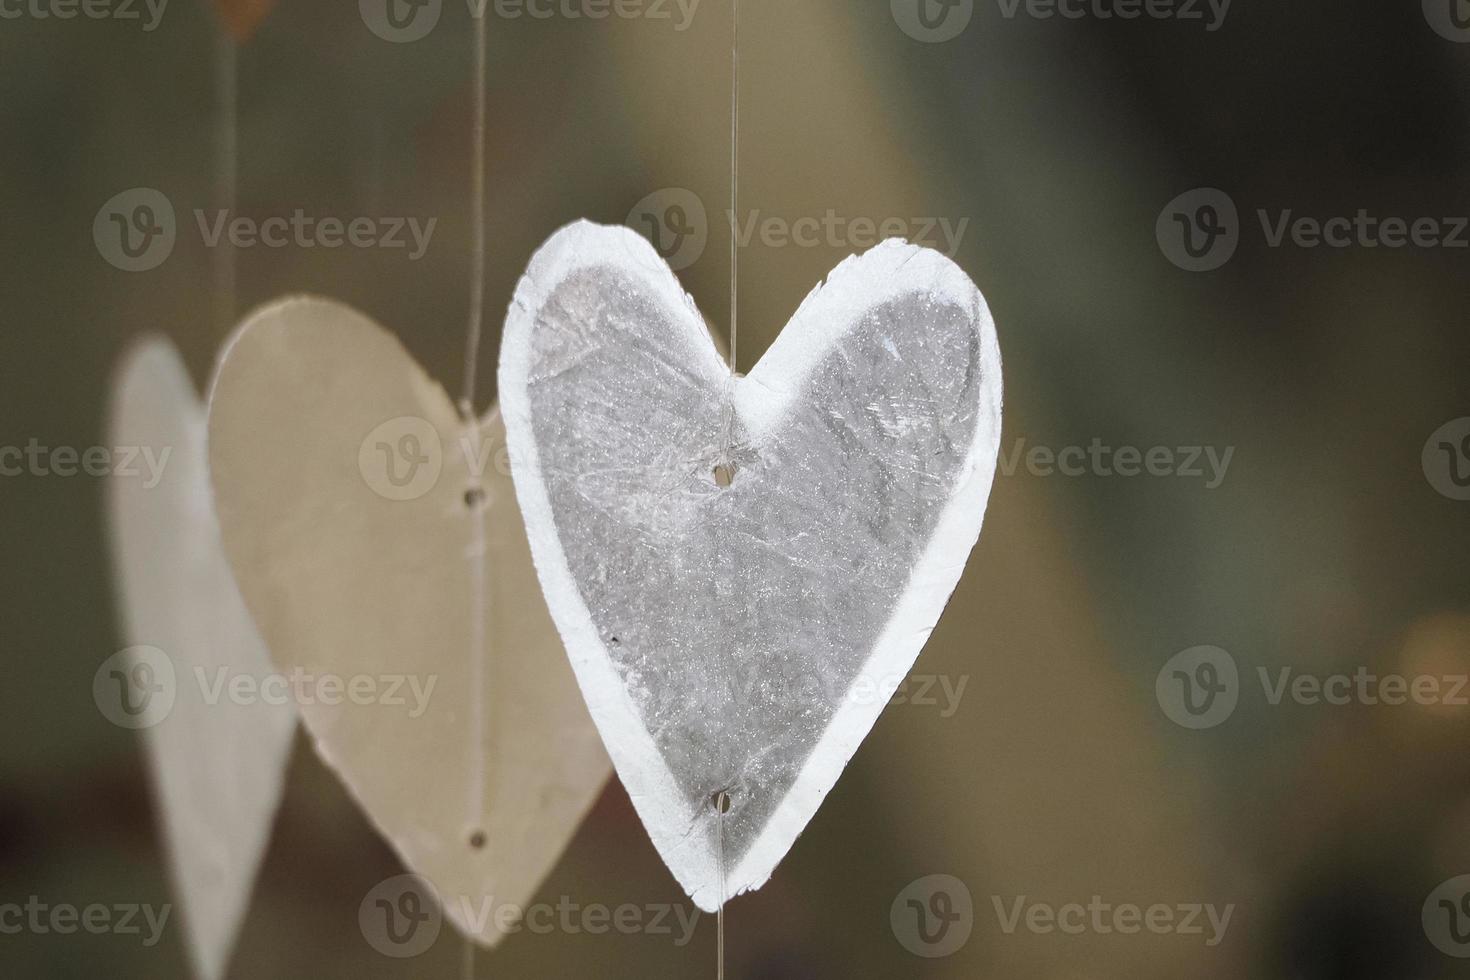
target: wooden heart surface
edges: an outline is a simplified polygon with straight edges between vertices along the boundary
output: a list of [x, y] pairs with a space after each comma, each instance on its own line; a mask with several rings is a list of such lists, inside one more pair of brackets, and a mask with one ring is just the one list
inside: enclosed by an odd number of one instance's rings
[[765, 882], [808, 822], [912, 665], [949, 599], [980, 531], [998, 453], [1002, 402], [1000, 354], [991, 316], [978, 289], [954, 263], [933, 251], [892, 240], [842, 264], [811, 294], [749, 376], [735, 376], [718, 354], [693, 303], [650, 245], [630, 230], [580, 223], [560, 231], [537, 253], [518, 289], [503, 340], [499, 382], [513, 475], [544, 592], [604, 741], [656, 847], [687, 892], [704, 909]]
[[498, 412], [469, 423], [391, 334], [351, 308], [324, 299], [292, 298], [264, 307], [242, 324], [224, 354], [210, 398], [210, 460], [224, 541], [243, 594], [281, 671], [303, 677], [300, 713], [321, 757], [339, 776], [408, 867], [431, 883], [456, 927], [485, 946], [496, 944], [555, 864], [606, 781], [611, 767], [580, 697], [540, 592], [505, 461], [503, 429]]
[[118, 606], [128, 647], [98, 673], [96, 695], [103, 712], [121, 725], [140, 729], [174, 892], [181, 908], [187, 952], [196, 976], [209, 980], [222, 977], [244, 915], [281, 797], [296, 717], [290, 704], [229, 695], [229, 685], [236, 677], [259, 678], [272, 670], [269, 656], [240, 596], [224, 554], [208, 479], [204, 408], [176, 348], [159, 337], [135, 343], [121, 363], [113, 387], [108, 439], [134, 461], [109, 474], [106, 489]]

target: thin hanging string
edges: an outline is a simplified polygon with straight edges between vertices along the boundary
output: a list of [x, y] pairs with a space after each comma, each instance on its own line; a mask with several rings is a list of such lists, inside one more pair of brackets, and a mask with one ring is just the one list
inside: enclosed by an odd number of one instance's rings
[[[487, 12], [483, 5], [474, 19], [474, 115], [471, 130], [472, 154], [471, 200], [472, 245], [469, 308], [462, 397], [459, 404], [464, 424], [464, 447], [473, 449], [470, 459], [478, 466], [486, 459], [474, 406], [478, 361], [484, 310], [486, 250], [486, 119], [488, 111], [487, 58]], [[489, 722], [485, 696], [485, 652], [489, 601], [486, 590], [486, 535], [484, 521], [478, 510], [484, 504], [483, 471], [471, 475], [472, 485], [466, 490], [464, 504], [471, 512], [471, 537], [468, 554], [470, 573], [470, 677], [469, 827], [466, 845], [474, 852], [489, 845], [484, 825], [486, 781], [485, 744]], [[466, 936], [462, 968], [462, 980], [474, 980], [476, 952], [473, 940]]]
[[[238, 182], [238, 47], [233, 35], [222, 22], [216, 25], [215, 65], [214, 190], [216, 208], [225, 211], [227, 223], [237, 206]], [[217, 244], [213, 260], [213, 297], [215, 329], [222, 335], [232, 327], [237, 307], [237, 255], [226, 234]]]
[[739, 106], [740, 84], [739, 35], [739, 0], [732, 0], [732, 10], [730, 134], [730, 293], [729, 362], [730, 378], [727, 386], [720, 442], [721, 451], [715, 470], [716, 482], [726, 487], [734, 475], [734, 389], [738, 371], [738, 283], [739, 261], [738, 216], [739, 198]]
[[739, 105], [740, 83], [739, 34], [739, 12], [740, 0], [732, 0], [732, 45], [731, 49], [732, 69], [731, 100], [731, 209], [730, 213], [731, 235], [730, 256], [731, 260], [730, 283], [730, 369], [733, 375], [738, 371], [738, 280], [739, 260], [738, 221], [739, 189]]
[[725, 898], [727, 886], [726, 881], [726, 861], [724, 831], [725, 814], [731, 803], [728, 793], [722, 791], [715, 796], [715, 807], [717, 816], [718, 884], [719, 891], [717, 913], [717, 980], [724, 980], [725, 972]]
[[486, 251], [486, 164], [487, 68], [487, 9], [481, 4], [481, 12], [475, 16], [474, 47], [474, 114], [471, 133], [472, 153], [471, 209], [472, 221], [472, 260], [469, 319], [466, 345], [461, 410], [467, 419], [473, 419], [478, 360], [483, 323]]

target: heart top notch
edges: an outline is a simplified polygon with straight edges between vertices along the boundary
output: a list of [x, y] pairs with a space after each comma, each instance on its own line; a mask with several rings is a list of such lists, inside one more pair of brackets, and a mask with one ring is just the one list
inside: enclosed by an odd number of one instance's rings
[[941, 254], [894, 240], [845, 261], [807, 299], [749, 376], [733, 375], [710, 340], [704, 321], [666, 263], [633, 231], [582, 222], [559, 231], [535, 256], [510, 309], [502, 351], [499, 383], [514, 481], [543, 590], [604, 743], [660, 854], [687, 892], [705, 910], [765, 882], [808, 822], [909, 670], [953, 591], [979, 533], [998, 454], [1002, 396], [1000, 353], [991, 317], [978, 288]]

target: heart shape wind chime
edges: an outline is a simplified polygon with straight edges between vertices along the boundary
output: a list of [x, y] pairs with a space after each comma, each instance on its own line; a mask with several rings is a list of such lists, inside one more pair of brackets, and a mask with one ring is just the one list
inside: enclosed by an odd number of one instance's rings
[[472, 208], [475, 234], [464, 394], [456, 407], [389, 333], [363, 315], [336, 302], [303, 297], [271, 304], [247, 319], [225, 348], [210, 399], [210, 465], [225, 546], [242, 593], [277, 663], [294, 676], [376, 680], [381, 698], [303, 697], [300, 714], [319, 756], [335, 771], [409, 868], [427, 881], [451, 922], [478, 944], [491, 948], [518, 925], [502, 913], [526, 907], [604, 786], [611, 767], [585, 709], [540, 595], [505, 462], [499, 411], [472, 419], [485, 264], [486, 23], [476, 21]]
[[500, 389], [515, 485], [547, 601], [602, 737], [655, 845], [683, 888], [707, 912], [766, 881], [813, 815], [930, 635], [977, 541], [997, 459], [1002, 397], [999, 348], [987, 305], [969, 277], [940, 253], [892, 240], [843, 263], [810, 295], [749, 376], [736, 376], [718, 355], [691, 300], [651, 245], [630, 230], [579, 223], [559, 232], [536, 254], [512, 304], [502, 348]]
[[498, 411], [470, 424], [392, 335], [353, 309], [325, 300], [299, 297], [274, 304], [249, 317], [226, 348], [211, 395], [209, 458], [224, 541], [240, 588], [279, 667], [295, 677], [372, 678], [378, 698], [303, 698], [300, 714], [320, 756], [340, 777], [405, 863], [432, 884], [452, 922], [483, 945], [494, 946], [511, 923], [483, 914], [482, 901], [491, 895], [501, 907], [524, 907], [569, 841], [609, 775], [610, 764], [589, 720], [540, 594], [506, 466]]
[[122, 696], [148, 708], [134, 723], [142, 730], [146, 761], [174, 890], [182, 909], [187, 949], [197, 977], [221, 978], [244, 914], [282, 792], [295, 723], [291, 705], [260, 700], [237, 702], [224, 694], [235, 676], [262, 678], [272, 671], [269, 655], [241, 599], [222, 549], [209, 483], [205, 443], [205, 414], [185, 367], [172, 345], [159, 338], [138, 342], [123, 361], [114, 383], [109, 427], [111, 444], [168, 450], [157, 485], [114, 475], [107, 486], [113, 558], [123, 629], [131, 648], [121, 662]]
[[[110, 489], [119, 595], [129, 642], [164, 649], [180, 683], [170, 716], [146, 732], [147, 755], [197, 974], [209, 980], [222, 975], [278, 805], [295, 714], [291, 707], [202, 696], [223, 674], [289, 690], [316, 748], [411, 870], [428, 882], [455, 926], [480, 945], [494, 946], [513, 925], [500, 911], [525, 905], [564, 849], [611, 771], [542, 601], [506, 467], [498, 411], [469, 422], [391, 336], [363, 315], [331, 301], [299, 297], [272, 305], [247, 318], [225, 345], [210, 388], [208, 426], [178, 356], [161, 340], [139, 348], [120, 372], [111, 422], [117, 445], [169, 446], [173, 456], [160, 489], [117, 483]], [[233, 206], [233, 50], [221, 54], [224, 197]], [[223, 250], [217, 293], [226, 314], [233, 305], [234, 266]], [[484, 22], [476, 36], [480, 118], [484, 117]], [[483, 212], [483, 143], [477, 153], [476, 207]], [[433, 442], [438, 456], [421, 472], [417, 447]], [[232, 36], [254, 23], [228, 18]], [[492, 895], [502, 908], [485, 915], [484, 901]], [[123, 668], [151, 667], [130, 654]], [[400, 465], [417, 477], [397, 483]]]

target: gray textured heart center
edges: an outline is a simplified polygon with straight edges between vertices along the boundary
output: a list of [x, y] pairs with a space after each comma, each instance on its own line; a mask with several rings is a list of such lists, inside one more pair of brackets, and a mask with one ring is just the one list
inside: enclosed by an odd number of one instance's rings
[[[981, 379], [973, 312], [914, 290], [875, 308], [816, 365], [778, 423], [753, 440], [731, 408], [731, 390], [706, 381], [678, 340], [685, 333], [618, 271], [593, 266], [568, 277], [551, 293], [537, 323], [528, 389], [533, 431], [555, 524], [583, 601], [644, 723], [695, 813], [724, 789], [734, 800], [725, 828], [726, 856], [733, 864], [743, 856], [797, 776], [844, 698], [883, 696], [855, 685], [958, 484], [976, 431]], [[725, 488], [715, 469], [733, 463], [733, 478]]]

